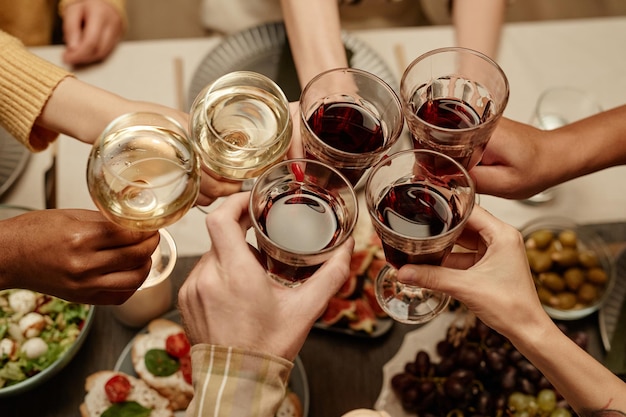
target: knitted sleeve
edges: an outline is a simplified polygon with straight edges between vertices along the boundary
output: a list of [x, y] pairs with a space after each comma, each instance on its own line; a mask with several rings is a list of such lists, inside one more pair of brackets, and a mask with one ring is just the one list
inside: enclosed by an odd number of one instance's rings
[[68, 76], [73, 76], [69, 72], [29, 52], [18, 39], [0, 31], [0, 84], [0, 124], [14, 137], [32, 151], [42, 151], [57, 137], [58, 133], [36, 126], [35, 122], [53, 91], [61, 80]]

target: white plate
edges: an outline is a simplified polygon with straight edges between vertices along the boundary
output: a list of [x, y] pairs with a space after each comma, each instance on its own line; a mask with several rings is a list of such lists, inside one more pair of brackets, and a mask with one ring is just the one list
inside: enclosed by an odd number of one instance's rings
[[30, 154], [27, 148], [10, 135], [6, 130], [0, 127], [0, 196], [4, 194], [19, 177], [24, 169], [29, 158]]
[[423, 350], [427, 352], [433, 361], [438, 360], [439, 356], [436, 351], [436, 344], [445, 338], [450, 325], [454, 320], [462, 317], [458, 313], [450, 312], [444, 312], [438, 317], [429, 322], [418, 329], [406, 334], [398, 351], [383, 367], [383, 382], [381, 392], [374, 406], [376, 410], [385, 411], [394, 417], [415, 417], [415, 414], [406, 412], [402, 407], [400, 401], [391, 388], [391, 379], [395, 375], [403, 372], [407, 363], [415, 360], [415, 356], [418, 351]]
[[[294, 362], [294, 367], [290, 375], [289, 386], [292, 391], [297, 394], [302, 403], [303, 411], [303, 417], [307, 417], [310, 403], [309, 389], [306, 374], [302, 362], [298, 356]], [[120, 371], [132, 376], [138, 377], [135, 371], [132, 363], [131, 352], [133, 341], [132, 339], [124, 348], [114, 367], [114, 371]], [[173, 310], [162, 316], [162, 318], [173, 321], [180, 324], [181, 320], [180, 314], [178, 310]], [[139, 331], [139, 334], [148, 333], [147, 327]], [[176, 413], [177, 416], [184, 416], [185, 413], [181, 411]]]
[[617, 257], [614, 265], [615, 269], [615, 283], [613, 288], [599, 312], [599, 324], [601, 337], [604, 347], [607, 352], [611, 349], [610, 343], [616, 328], [620, 313], [622, 304], [626, 299], [626, 250], [622, 250]]
[[[272, 23], [252, 28], [226, 37], [213, 49], [209, 52], [201, 62], [195, 72], [188, 93], [188, 104], [190, 108], [194, 99], [205, 86], [222, 75], [234, 71], [244, 70], [258, 72], [275, 81], [281, 88], [290, 101], [298, 101], [300, 94], [300, 88], [292, 58], [286, 40], [286, 33], [283, 23]], [[389, 84], [393, 88], [397, 90], [398, 83], [390, 69], [377, 53], [366, 44], [344, 32], [342, 36], [349, 58], [349, 63], [351, 67], [365, 70], [378, 76]]]

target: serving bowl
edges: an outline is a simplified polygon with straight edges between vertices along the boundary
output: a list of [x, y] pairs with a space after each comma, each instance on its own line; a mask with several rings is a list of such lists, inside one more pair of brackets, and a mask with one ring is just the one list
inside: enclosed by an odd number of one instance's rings
[[540, 299], [545, 310], [553, 319], [564, 320], [577, 320], [589, 315], [601, 308], [610, 293], [615, 281], [615, 268], [613, 259], [606, 244], [596, 233], [579, 225], [571, 219], [556, 216], [535, 219], [521, 228], [530, 267]]
[[[29, 290], [8, 290], [0, 290], [0, 398], [17, 395], [35, 388], [51, 378], [64, 368], [76, 355], [89, 333], [95, 314], [95, 307], [84, 304], [70, 303], [60, 299]], [[26, 337], [20, 326], [24, 328], [32, 327], [37, 328], [43, 324], [43, 328], [38, 336], [46, 343], [47, 349], [46, 353], [33, 359], [26, 359], [20, 351], [25, 341], [31, 339]], [[32, 209], [16, 206], [0, 205], [0, 221], [32, 211]], [[30, 315], [31, 326], [27, 326], [21, 319], [26, 316], [31, 308], [25, 308], [24, 303], [32, 305], [33, 301], [37, 307], [33, 310], [40, 316]], [[11, 302], [8, 297], [15, 297]]]

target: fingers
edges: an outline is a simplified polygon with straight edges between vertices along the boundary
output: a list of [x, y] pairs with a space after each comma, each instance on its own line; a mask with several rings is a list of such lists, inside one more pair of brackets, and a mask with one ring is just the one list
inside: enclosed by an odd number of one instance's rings
[[[302, 285], [292, 290], [298, 292], [302, 291], [306, 292], [305, 303], [318, 304], [321, 310], [327, 304], [329, 299], [338, 291], [348, 278], [350, 273], [350, 264], [351, 258], [354, 248], [354, 239], [350, 236], [337, 250], [330, 259], [323, 264], [321, 268]], [[311, 294], [317, 294], [313, 298]]]
[[233, 181], [217, 177], [208, 169], [203, 166], [202, 171], [203, 169], [200, 186], [200, 193], [196, 201], [196, 205], [203, 206], [207, 206], [213, 203], [217, 198], [227, 196], [241, 191], [242, 183], [241, 181]]
[[232, 195], [223, 200], [222, 204], [212, 212], [206, 216], [206, 225], [212, 244], [212, 248], [216, 253], [220, 260], [226, 264], [232, 263], [237, 264], [245, 262], [242, 257], [253, 256], [249, 249], [248, 244], [245, 239], [245, 232], [249, 226], [250, 222], [248, 214], [248, 208], [250, 192], [240, 192]]

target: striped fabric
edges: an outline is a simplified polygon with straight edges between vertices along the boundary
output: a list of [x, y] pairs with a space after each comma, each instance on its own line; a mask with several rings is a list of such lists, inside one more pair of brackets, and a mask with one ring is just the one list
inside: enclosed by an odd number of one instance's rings
[[268, 354], [248, 351], [238, 348], [201, 344], [193, 346], [191, 351], [193, 375], [194, 397], [187, 410], [187, 417], [273, 417], [285, 395], [289, 375], [293, 367], [293, 363], [285, 359]]

